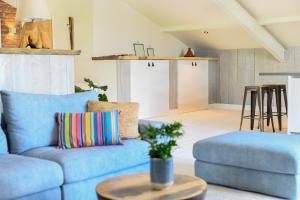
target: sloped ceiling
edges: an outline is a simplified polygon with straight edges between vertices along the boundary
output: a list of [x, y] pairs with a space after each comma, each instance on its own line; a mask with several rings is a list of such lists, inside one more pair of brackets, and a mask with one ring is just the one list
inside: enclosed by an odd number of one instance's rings
[[16, 6], [16, 0], [2, 0], [5, 2], [13, 6]]
[[[173, 35], [186, 44], [194, 48], [211, 49], [255, 48], [262, 46], [238, 24], [236, 20], [232, 18], [219, 7], [214, 0], [153, 0], [149, 1], [133, 0], [122, 0], [150, 19], [160, 26], [166, 33]], [[300, 46], [300, 0], [237, 0], [241, 5], [285, 47], [290, 46]], [[207, 30], [208, 34], [203, 33]]]

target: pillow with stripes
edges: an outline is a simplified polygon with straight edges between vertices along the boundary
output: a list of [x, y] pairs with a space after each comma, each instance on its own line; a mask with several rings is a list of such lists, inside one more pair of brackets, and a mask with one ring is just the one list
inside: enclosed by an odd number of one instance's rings
[[59, 138], [59, 147], [65, 149], [96, 146], [114, 145], [118, 145], [122, 144], [119, 132], [118, 120], [119, 116], [119, 111], [117, 110], [107, 112], [97, 112], [75, 113], [57, 113], [56, 116], [57, 126]]

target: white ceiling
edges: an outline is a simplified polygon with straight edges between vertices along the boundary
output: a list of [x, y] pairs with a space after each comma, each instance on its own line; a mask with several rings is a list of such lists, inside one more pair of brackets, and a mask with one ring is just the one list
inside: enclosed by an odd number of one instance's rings
[[[260, 43], [241, 27], [237, 21], [226, 13], [218, 6], [214, 0], [153, 0], [149, 1], [143, 0], [122, 0], [160, 26], [164, 30], [173, 35], [186, 44], [194, 48], [211, 49], [224, 49], [261, 47]], [[300, 0], [237, 0], [241, 5], [260, 23], [284, 46], [300, 46]], [[202, 32], [208, 31], [207, 35]]]
[[11, 5], [16, 6], [16, 0], [5, 0], [3, 1]]

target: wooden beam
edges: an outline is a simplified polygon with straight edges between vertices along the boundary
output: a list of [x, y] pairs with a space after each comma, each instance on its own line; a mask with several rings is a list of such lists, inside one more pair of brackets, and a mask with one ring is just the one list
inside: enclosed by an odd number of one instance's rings
[[263, 27], [258, 23], [256, 19], [249, 14], [236, 0], [214, 0], [218, 6], [220, 6], [223, 10], [236, 19], [239, 24], [250, 34], [267, 50], [280, 62], [284, 62], [285, 58], [285, 50], [283, 46]]
[[231, 27], [237, 26], [237, 24], [235, 23], [222, 23], [218, 24], [206, 25], [201, 24], [183, 25], [174, 26], [164, 27], [160, 29], [162, 33], [163, 32], [174, 32], [187, 31], [202, 30], [206, 30], [219, 29]]
[[300, 22], [300, 16], [286, 16], [288, 17], [283, 17], [269, 18], [258, 20], [258, 23], [261, 25], [267, 25], [276, 24], [285, 23], [296, 22]]
[[[213, 24], [209, 25], [197, 24], [184, 25], [170, 26], [160, 28], [161, 32], [173, 32], [188, 31], [203, 30], [207, 30], [220, 29], [234, 27], [239, 26], [239, 24], [238, 23], [230, 22], [226, 22], [228, 23]], [[300, 22], [300, 16], [289, 16], [287, 17], [283, 17], [269, 18], [257, 20], [259, 25], [265, 26], [267, 25], [278, 24], [296, 22]]]

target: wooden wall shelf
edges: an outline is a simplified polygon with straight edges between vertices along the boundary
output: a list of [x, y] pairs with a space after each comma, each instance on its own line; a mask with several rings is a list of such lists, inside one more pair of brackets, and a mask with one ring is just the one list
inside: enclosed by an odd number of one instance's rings
[[32, 55], [80, 55], [81, 53], [81, 51], [79, 50], [71, 50], [53, 49], [38, 49], [20, 48], [0, 48], [0, 54], [15, 54]]
[[216, 57], [179, 57], [161, 56], [124, 56], [113, 55], [111, 56], [106, 56], [92, 57], [92, 60], [96, 61], [103, 60], [206, 60], [215, 61], [220, 59]]

